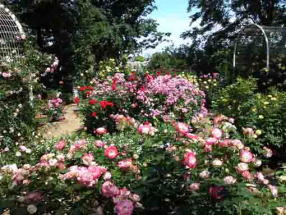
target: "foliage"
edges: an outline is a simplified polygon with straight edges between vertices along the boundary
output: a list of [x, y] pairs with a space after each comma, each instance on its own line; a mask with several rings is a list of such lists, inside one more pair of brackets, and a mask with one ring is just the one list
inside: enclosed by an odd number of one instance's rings
[[148, 69], [152, 71], [167, 72], [171, 72], [173, 73], [185, 71], [188, 69], [186, 59], [180, 56], [176, 49], [169, 47], [170, 48], [166, 48], [163, 52], [153, 54], [148, 64]]
[[[75, 79], [80, 77], [80, 73], [87, 71], [96, 71], [98, 67], [98, 62], [111, 58], [120, 59], [123, 55], [135, 52], [135, 51], [144, 47], [152, 47], [162, 41], [167, 34], [163, 33], [157, 31], [157, 25], [156, 21], [146, 17], [154, 10], [153, 0], [138, 0], [130, 2], [125, 0], [101, 1], [93, 1], [89, 0], [79, 1], [62, 0], [58, 1], [54, 0], [48, 1], [44, 0], [34, 1], [2, 1], [11, 7], [17, 12], [20, 19], [27, 25], [30, 30], [31, 36], [36, 38], [37, 44], [43, 52], [55, 55], [59, 60], [59, 70], [57, 70], [57, 75], [53, 77], [55, 83], [63, 82], [63, 90], [72, 92], [72, 83]], [[137, 39], [141, 37], [141, 42]]]
[[262, 146], [267, 146], [278, 150], [278, 156], [280, 151], [285, 149], [285, 116], [285, 106], [286, 96], [285, 92], [281, 92], [274, 89], [264, 94], [260, 93], [257, 93], [257, 88], [256, 81], [253, 79], [243, 80], [245, 79], [238, 79], [237, 82], [224, 88], [218, 93], [218, 97], [214, 102], [213, 108], [218, 112], [234, 117], [236, 120], [236, 124], [240, 129], [248, 127], [252, 127], [261, 130], [262, 134], [258, 140], [253, 140], [249, 146], [259, 152]]
[[285, 12], [286, 8], [283, 0], [247, 0], [225, 1], [216, 0], [211, 2], [211, 4], [201, 0], [189, 0], [189, 5], [188, 10], [191, 14], [191, 27], [194, 22], [199, 22], [200, 27], [193, 27], [192, 30], [188, 31], [183, 34], [184, 37], [190, 37], [194, 40], [194, 44], [201, 46], [208, 45], [219, 48], [222, 47], [229, 46], [231, 41], [235, 36], [235, 31], [245, 24], [254, 23], [267, 26], [283, 26], [285, 18]]

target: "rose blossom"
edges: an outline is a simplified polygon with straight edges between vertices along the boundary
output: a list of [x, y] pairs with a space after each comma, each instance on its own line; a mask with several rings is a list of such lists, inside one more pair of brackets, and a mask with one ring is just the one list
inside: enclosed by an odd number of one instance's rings
[[67, 143], [63, 140], [59, 141], [55, 146], [55, 148], [58, 150], [63, 150], [65, 148], [66, 144]]
[[200, 189], [200, 183], [192, 183], [191, 185], [190, 183], [189, 189], [192, 191], [196, 191]]
[[106, 148], [104, 154], [107, 158], [112, 159], [116, 158], [117, 157], [119, 153], [118, 154], [118, 150], [116, 146], [110, 146]]
[[224, 179], [225, 184], [231, 185], [232, 184], [236, 183], [236, 179], [232, 176], [226, 176]]
[[114, 197], [120, 194], [120, 191], [118, 187], [111, 182], [109, 181], [105, 181], [102, 185], [101, 192], [102, 190], [102, 195], [106, 197]]
[[214, 159], [212, 162], [212, 164], [214, 167], [218, 167], [222, 166], [223, 162], [222, 161], [218, 159]]
[[240, 153], [240, 160], [245, 163], [249, 163], [253, 161], [254, 160], [254, 156], [253, 155], [250, 151], [246, 150], [241, 150]]
[[242, 149], [244, 148], [244, 145], [240, 140], [236, 139], [234, 140], [232, 140], [232, 145], [241, 150]]
[[210, 174], [211, 173], [207, 170], [202, 171], [199, 175], [201, 178], [205, 179], [209, 178]]
[[263, 153], [265, 157], [269, 158], [272, 157], [273, 153], [273, 152], [270, 148], [266, 147], [263, 147], [264, 151]]
[[130, 159], [126, 159], [118, 162], [117, 166], [121, 169], [124, 170], [128, 170], [132, 165], [132, 159], [128, 158]]
[[178, 122], [175, 124], [175, 128], [178, 133], [179, 131], [179, 133], [184, 135], [189, 132], [189, 127], [186, 123]]
[[107, 133], [107, 129], [103, 127], [99, 127], [101, 128], [97, 128], [94, 132], [94, 133], [99, 135], [103, 135]]
[[128, 200], [122, 200], [118, 202], [117, 203], [115, 206], [115, 210], [116, 214], [121, 215], [132, 215], [134, 209], [134, 205], [132, 201]]
[[26, 194], [24, 201], [28, 203], [37, 202], [39, 202], [43, 200], [43, 195], [42, 193], [37, 191], [32, 191], [34, 192], [30, 192]]
[[248, 171], [242, 171], [241, 173], [242, 177], [248, 180], [252, 180], [253, 179], [253, 175], [247, 170]]
[[94, 157], [93, 154], [89, 153], [87, 153], [82, 156], [82, 160], [85, 165], [92, 165], [90, 164], [94, 161]]
[[191, 152], [187, 152], [184, 156], [184, 160], [183, 161], [184, 165], [185, 165], [189, 168], [195, 168], [197, 164], [197, 161], [195, 153]]
[[277, 198], [278, 196], [278, 190], [277, 186], [274, 186], [269, 184], [268, 187], [270, 190], [273, 196], [273, 197]]
[[217, 128], [213, 128], [211, 132], [212, 136], [213, 137], [217, 139], [220, 139], [222, 136], [222, 131], [221, 130]]
[[112, 176], [110, 172], [106, 172], [103, 177], [104, 180], [110, 180]]
[[154, 135], [156, 131], [156, 129], [150, 124], [152, 123], [147, 123], [139, 125], [138, 130], [139, 133], [141, 134]]
[[226, 193], [226, 191], [225, 187], [221, 186], [213, 186], [209, 188], [209, 193], [212, 198], [216, 200], [221, 200], [225, 197]]
[[27, 206], [27, 210], [29, 214], [35, 214], [37, 211], [37, 207], [35, 205], [31, 204]]
[[236, 168], [238, 168], [236, 169], [240, 172], [247, 171], [249, 168], [247, 163], [239, 163]]
[[106, 143], [100, 140], [97, 140], [94, 142], [95, 146], [100, 147], [100, 148], [105, 146]]

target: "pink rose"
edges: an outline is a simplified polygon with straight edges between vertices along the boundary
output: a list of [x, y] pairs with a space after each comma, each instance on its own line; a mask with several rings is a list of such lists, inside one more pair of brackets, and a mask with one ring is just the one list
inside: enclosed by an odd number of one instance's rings
[[189, 168], [195, 168], [197, 164], [197, 161], [195, 153], [191, 152], [187, 152], [184, 156], [184, 160], [183, 161], [184, 165], [185, 165]]
[[118, 202], [117, 203], [115, 206], [115, 211], [117, 215], [132, 215], [134, 209], [134, 205], [132, 201], [128, 200], [122, 200]]
[[217, 128], [213, 128], [211, 132], [212, 136], [213, 137], [217, 139], [220, 139], [222, 136], [222, 131], [221, 130]]
[[106, 180], [110, 180], [112, 176], [113, 175], [109, 172], [107, 172], [103, 175], [103, 179]]
[[226, 176], [224, 179], [224, 183], [228, 185], [235, 184], [236, 183], [236, 179], [232, 176]]
[[245, 171], [241, 172], [242, 177], [248, 180], [252, 180], [253, 178], [252, 174], [248, 171]]
[[103, 127], [99, 127], [101, 128], [97, 128], [94, 132], [94, 133], [99, 135], [103, 135], [107, 133], [107, 129]]
[[119, 153], [118, 154], [118, 150], [116, 146], [110, 146], [106, 148], [104, 154], [107, 158], [112, 159], [116, 158], [117, 157]]
[[278, 190], [277, 186], [274, 186], [269, 184], [268, 187], [270, 190], [273, 196], [273, 197], [277, 198], [278, 196]]
[[67, 143], [63, 140], [59, 141], [55, 146], [55, 148], [58, 150], [63, 150], [65, 148], [66, 144]]
[[190, 139], [196, 140], [200, 137], [191, 133], [186, 133], [185, 136]]
[[200, 183], [192, 183], [189, 187], [190, 190], [192, 191], [196, 191], [200, 189]]
[[138, 131], [140, 134], [153, 135], [155, 134], [156, 130], [150, 123], [146, 124], [147, 123], [139, 125], [138, 130]]
[[132, 159], [128, 158], [130, 159], [124, 159], [126, 160], [119, 161], [117, 165], [120, 169], [127, 170], [132, 166]]
[[254, 160], [254, 156], [253, 155], [250, 151], [246, 150], [241, 150], [240, 153], [240, 160], [245, 163], [249, 163], [253, 161]]
[[43, 195], [42, 193], [37, 191], [35, 191], [27, 193], [25, 197], [23, 198], [25, 198], [25, 202], [28, 203], [32, 203], [39, 202], [43, 200]]
[[102, 185], [101, 192], [102, 190], [102, 195], [105, 197], [114, 197], [120, 194], [120, 191], [118, 187], [111, 182], [109, 181], [105, 181]]
[[100, 140], [97, 140], [94, 142], [95, 146], [100, 147], [100, 148], [105, 146], [106, 143]]
[[175, 124], [175, 128], [177, 132], [184, 135], [189, 132], [189, 127], [186, 123], [178, 122]]
[[82, 157], [82, 160], [85, 165], [91, 165], [91, 164], [94, 160], [94, 158], [93, 154], [89, 153], [88, 154], [84, 154]]

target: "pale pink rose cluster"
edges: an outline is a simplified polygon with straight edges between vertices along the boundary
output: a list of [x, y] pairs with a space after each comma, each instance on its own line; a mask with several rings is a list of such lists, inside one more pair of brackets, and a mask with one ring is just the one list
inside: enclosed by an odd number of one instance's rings
[[71, 145], [69, 150], [69, 154], [73, 154], [74, 152], [79, 151], [85, 149], [86, 149], [87, 145], [87, 141], [85, 140], [80, 140], [76, 141], [73, 145]]
[[56, 109], [60, 107], [60, 106], [63, 102], [64, 101], [60, 98], [54, 98], [50, 100], [48, 100], [48, 107], [51, 109]]
[[[147, 111], [147, 114], [151, 116], [151, 117], [160, 115], [164, 115], [169, 111], [170, 107], [175, 107], [176, 105], [176, 110], [182, 113], [194, 112], [193, 105], [198, 107], [197, 114], [203, 109], [204, 105], [204, 99], [205, 95], [203, 91], [200, 91], [197, 87], [187, 80], [183, 78], [169, 75], [161, 75], [154, 77], [149, 75], [149, 77], [145, 84], [137, 92], [136, 98], [143, 103], [149, 107], [150, 107], [150, 111]], [[183, 103], [182, 107], [176, 104], [180, 103], [179, 102]], [[162, 95], [165, 99], [157, 99]], [[156, 108], [151, 108], [155, 103]], [[195, 112], [194, 115], [197, 113]]]
[[157, 130], [155, 127], [153, 127], [151, 123], [147, 122], [143, 124], [141, 124], [139, 125], [137, 130], [138, 130], [139, 133], [145, 135], [149, 135], [153, 136]]
[[138, 127], [138, 124], [135, 119], [129, 116], [125, 116], [120, 114], [115, 114], [117, 115], [112, 115], [110, 116], [115, 122], [118, 130], [122, 131], [123, 130], [126, 128], [130, 127], [135, 128], [133, 127]]
[[84, 185], [88, 187], [91, 187], [95, 185], [100, 177], [105, 173], [107, 172], [107, 169], [105, 167], [94, 165], [92, 165], [87, 167], [81, 166], [71, 166], [68, 171], [68, 172], [60, 176], [61, 179], [64, 180], [76, 179], [80, 185], [81, 184]]
[[10, 72], [4, 72], [0, 73], [0, 76], [1, 74], [3, 78], [10, 78], [12, 76]]
[[56, 57], [55, 57], [53, 62], [50, 66], [46, 68], [45, 72], [40, 75], [43, 77], [49, 74], [50, 73], [54, 73], [57, 69], [59, 65], [59, 59]]
[[188, 168], [195, 168], [197, 165], [197, 161], [196, 154], [193, 152], [188, 152], [184, 154], [184, 158], [183, 161], [184, 165]]
[[101, 190], [103, 196], [107, 198], [112, 198], [113, 201], [115, 205], [114, 209], [116, 214], [121, 215], [129, 215], [133, 214], [133, 209], [134, 211], [135, 206], [140, 206], [140, 196], [136, 194], [132, 193], [126, 188], [118, 188], [113, 182], [109, 181], [105, 181], [102, 185]]
[[65, 155], [62, 154], [56, 155], [53, 153], [49, 153], [41, 156], [40, 161], [40, 162], [36, 164], [36, 167], [39, 168], [44, 168], [49, 169], [53, 167], [56, 168], [63, 169], [67, 168], [65, 166]]

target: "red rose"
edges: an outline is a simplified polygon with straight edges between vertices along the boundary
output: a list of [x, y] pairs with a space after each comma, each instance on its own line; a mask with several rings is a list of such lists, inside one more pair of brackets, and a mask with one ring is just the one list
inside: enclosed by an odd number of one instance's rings
[[83, 86], [78, 89], [81, 91], [85, 91], [87, 89], [86, 86]]
[[80, 102], [80, 98], [79, 97], [75, 97], [74, 99], [74, 103], [77, 104], [81, 103]]
[[89, 104], [92, 105], [96, 104], [98, 101], [94, 99], [90, 99], [92, 100], [89, 100]]
[[115, 77], [112, 82], [112, 90], [116, 90], [117, 88], [117, 81], [118, 81]]
[[97, 113], [96, 112], [92, 112], [91, 115], [92, 117], [96, 117], [97, 115]]
[[100, 101], [100, 106], [104, 109], [109, 106], [113, 107], [115, 105], [111, 102], [107, 101]]
[[226, 195], [226, 190], [224, 186], [213, 186], [209, 188], [209, 193], [211, 197], [212, 198], [216, 200], [223, 200], [223, 199]]
[[91, 94], [92, 92], [91, 91], [87, 91], [85, 92], [86, 96], [92, 95]]

